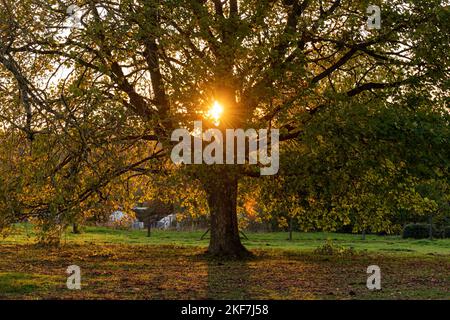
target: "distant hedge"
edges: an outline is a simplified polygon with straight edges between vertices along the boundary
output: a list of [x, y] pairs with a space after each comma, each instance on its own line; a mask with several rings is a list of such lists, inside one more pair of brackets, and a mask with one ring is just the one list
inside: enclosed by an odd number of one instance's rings
[[[402, 234], [402, 238], [406, 238], [421, 239], [429, 238], [429, 224], [425, 223], [413, 223], [405, 225]], [[433, 224], [432, 230], [432, 234], [434, 238], [450, 238], [450, 226], [445, 226], [440, 228], [436, 228]]]
[[443, 228], [442, 233], [442, 237], [445, 238], [450, 238], [450, 226], [447, 226]]
[[[430, 225], [425, 223], [418, 223], [416, 224], [412, 223], [414, 224], [409, 224], [405, 225], [404, 230], [403, 228], [402, 238], [407, 238], [422, 239], [429, 238], [429, 229]], [[437, 235], [436, 230], [435, 231], [433, 227], [433, 235]]]

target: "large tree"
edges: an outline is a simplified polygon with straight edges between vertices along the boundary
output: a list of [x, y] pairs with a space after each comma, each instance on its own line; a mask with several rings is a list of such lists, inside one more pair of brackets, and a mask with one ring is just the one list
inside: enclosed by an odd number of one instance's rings
[[[120, 195], [112, 196], [112, 184], [159, 174], [165, 175], [181, 170], [203, 189], [210, 210], [211, 236], [209, 250], [212, 254], [241, 256], [247, 254], [239, 239], [236, 209], [240, 177], [260, 175], [252, 166], [201, 165], [190, 168], [173, 167], [167, 159], [170, 154], [170, 137], [173, 130], [181, 127], [192, 128], [193, 120], [203, 120], [206, 126], [215, 127], [214, 123], [207, 124], [208, 109], [217, 100], [224, 108], [218, 128], [280, 128], [282, 141], [288, 146], [290, 140], [301, 141], [304, 125], [323, 110], [334, 107], [336, 99], [357, 100], [361, 103], [379, 92], [396, 92], [420, 89], [439, 92], [448, 84], [448, 55], [449, 13], [444, 1], [393, 0], [376, 2], [381, 8], [381, 29], [367, 29], [368, 1], [250, 0], [131, 0], [113, 1], [81, 0], [74, 3], [64, 0], [0, 0], [0, 87], [2, 140], [6, 141], [3, 156], [8, 162], [3, 169], [11, 183], [2, 190], [6, 221], [18, 213], [39, 216], [58, 224], [66, 216], [72, 220], [101, 201], [124, 200]], [[25, 146], [20, 150], [14, 148], [20, 141]], [[40, 187], [48, 192], [36, 194]]]

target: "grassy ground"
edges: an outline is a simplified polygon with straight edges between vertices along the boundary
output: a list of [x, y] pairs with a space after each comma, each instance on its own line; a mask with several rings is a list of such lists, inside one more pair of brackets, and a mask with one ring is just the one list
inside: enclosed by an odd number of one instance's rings
[[[100, 299], [338, 299], [450, 299], [450, 240], [403, 240], [396, 237], [367, 236], [366, 241], [355, 235], [319, 233], [294, 233], [294, 241], [287, 241], [287, 233], [249, 233], [245, 244], [256, 256], [246, 261], [219, 261], [202, 255], [208, 240], [199, 240], [202, 232], [173, 232], [155, 231], [149, 239], [143, 231], [124, 231], [101, 228], [88, 228], [83, 235], [64, 235], [62, 247], [52, 249], [39, 247], [32, 244], [33, 238], [29, 226], [20, 225], [16, 235], [0, 240], [0, 299], [71, 299], [75, 298]], [[66, 268], [74, 263], [82, 269], [82, 291], [71, 291], [66, 288]], [[374, 292], [366, 289], [366, 270], [369, 265], [380, 265], [382, 276], [382, 290]], [[355, 248], [356, 253], [346, 252], [340, 255], [326, 255], [314, 253], [314, 249], [322, 245], [327, 238], [338, 246]]]
[[[421, 240], [403, 239], [399, 236], [387, 236], [367, 235], [364, 241], [360, 235], [318, 232], [314, 233], [302, 233], [294, 232], [292, 241], [288, 241], [288, 234], [284, 232], [275, 232], [271, 233], [246, 233], [249, 239], [241, 239], [248, 248], [295, 250], [293, 251], [310, 251], [323, 244], [325, 240], [332, 240], [334, 243], [360, 251], [383, 253], [437, 254], [450, 255], [450, 239]], [[176, 245], [202, 247], [207, 247], [209, 239], [207, 234], [204, 240], [200, 240], [203, 231], [189, 232], [166, 231], [156, 230], [152, 231], [151, 237], [147, 237], [147, 231], [129, 231], [98, 227], [88, 227], [80, 236], [67, 232], [62, 239], [62, 244], [122, 244], [145, 245]], [[34, 235], [30, 225], [18, 225], [14, 235], [4, 239], [0, 239], [0, 244], [28, 244], [34, 242]]]

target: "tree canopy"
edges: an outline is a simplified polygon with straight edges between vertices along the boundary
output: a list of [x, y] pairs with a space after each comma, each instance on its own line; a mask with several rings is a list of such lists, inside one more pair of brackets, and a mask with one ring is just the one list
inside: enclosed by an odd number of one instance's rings
[[[437, 202], [445, 202], [438, 194], [448, 195], [448, 165], [449, 7], [446, 1], [395, 0], [387, 1], [232, 0], [226, 1], [187, 0], [130, 0], [112, 1], [82, 0], [74, 2], [63, 0], [1, 0], [0, 5], [0, 218], [0, 228], [6, 228], [19, 219], [30, 218], [43, 227], [43, 239], [57, 239], [64, 226], [98, 211], [120, 206], [131, 208], [135, 202], [155, 197], [178, 199], [202, 212], [208, 208], [211, 216], [211, 253], [240, 255], [245, 250], [240, 243], [237, 225], [238, 185], [246, 186], [254, 191], [265, 187], [282, 190], [273, 204], [284, 203], [283, 208], [330, 227], [353, 218], [359, 231], [375, 224], [374, 230], [389, 230], [394, 207], [419, 206], [422, 211], [436, 210]], [[192, 128], [194, 120], [202, 120], [206, 127], [217, 127], [206, 114], [216, 100], [224, 107], [218, 128], [276, 128], [280, 130], [282, 165], [280, 174], [245, 184], [245, 179], [256, 176], [256, 167], [248, 165], [176, 166], [170, 161], [171, 133], [175, 128]], [[367, 7], [373, 3], [381, 7], [381, 29], [367, 29]]]

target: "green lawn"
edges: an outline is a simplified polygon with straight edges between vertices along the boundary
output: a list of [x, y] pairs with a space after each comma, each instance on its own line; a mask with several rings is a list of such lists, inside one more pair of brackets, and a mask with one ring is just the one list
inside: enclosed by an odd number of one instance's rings
[[[29, 225], [18, 225], [15, 234], [0, 241], [0, 299], [247, 299], [450, 299], [450, 240], [404, 240], [394, 236], [367, 236], [365, 241], [357, 235], [326, 233], [294, 233], [294, 241], [287, 241], [287, 233], [246, 233], [250, 240], [244, 240], [245, 245], [254, 253], [254, 257], [243, 261], [220, 261], [203, 255], [209, 240], [199, 240], [203, 232], [154, 231], [149, 239], [144, 231], [127, 231], [104, 228], [88, 227], [82, 235], [65, 234], [60, 248], [47, 248], [34, 245], [33, 234]], [[82, 291], [71, 291], [66, 288], [66, 268], [74, 263], [82, 269]], [[382, 291], [371, 291], [366, 288], [367, 267], [374, 264], [380, 266], [382, 275]], [[313, 251], [324, 243], [328, 238], [338, 247], [354, 248], [354, 251], [338, 255], [324, 255]]]
[[[362, 240], [361, 235], [319, 232], [313, 233], [304, 233], [294, 232], [292, 241], [288, 241], [288, 234], [281, 232], [271, 233], [246, 233], [248, 240], [242, 239], [243, 243], [249, 248], [294, 250], [310, 251], [323, 244], [325, 240], [330, 240], [339, 245], [346, 247], [351, 247], [358, 251], [364, 251], [384, 253], [439, 254], [450, 255], [450, 239], [419, 240], [403, 239], [399, 236], [387, 236], [367, 235], [365, 240]], [[189, 232], [152, 230], [151, 237], [147, 237], [147, 231], [129, 231], [98, 227], [88, 227], [80, 236], [67, 232], [63, 237], [62, 243], [94, 244], [123, 244], [146, 245], [175, 245], [205, 247], [208, 245], [208, 234], [203, 241], [199, 239], [204, 232], [199, 231]], [[0, 240], [0, 244], [19, 244], [32, 243], [34, 240], [32, 228], [28, 225], [18, 225], [15, 235]]]

